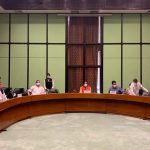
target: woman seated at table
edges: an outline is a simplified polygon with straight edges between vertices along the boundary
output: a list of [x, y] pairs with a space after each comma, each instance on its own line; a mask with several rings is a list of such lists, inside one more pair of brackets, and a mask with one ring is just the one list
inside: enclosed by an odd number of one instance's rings
[[91, 85], [90, 87], [86, 81], [85, 81], [83, 85], [83, 86], [80, 87], [80, 92], [78, 93], [91, 93]]

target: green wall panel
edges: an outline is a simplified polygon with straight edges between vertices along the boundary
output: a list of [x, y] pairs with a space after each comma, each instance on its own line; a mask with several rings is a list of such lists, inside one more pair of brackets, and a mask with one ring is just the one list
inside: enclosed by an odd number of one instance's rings
[[64, 58], [65, 56], [65, 45], [49, 45], [48, 48], [49, 52], [48, 50], [48, 57], [49, 57], [52, 58], [50, 57], [55, 58]]
[[27, 15], [19, 14], [13, 14], [11, 18], [11, 41], [14, 42], [27, 42]]
[[104, 17], [104, 43], [120, 43], [121, 41], [121, 15], [111, 15], [113, 16]]
[[9, 49], [9, 45], [7, 44], [0, 44], [0, 58], [8, 58], [9, 56], [8, 51]]
[[65, 17], [58, 17], [50, 15], [49, 14], [48, 21], [48, 42], [51, 43], [65, 43]]
[[136, 79], [140, 80], [140, 46], [138, 45], [124, 45], [123, 48], [123, 87], [126, 88], [128, 87], [129, 83], [131, 83], [134, 78], [138, 78]]
[[48, 50], [49, 48], [48, 55], [49, 53], [48, 58], [48, 70], [50, 74], [51, 74], [53, 79], [55, 83], [55, 88], [59, 89], [60, 92], [65, 92], [65, 45], [49, 45]]
[[29, 41], [35, 43], [44, 42], [45, 44], [46, 40], [46, 15], [42, 14], [32, 14], [31, 16], [30, 14], [30, 18], [29, 21], [30, 19], [29, 23], [30, 21], [29, 30]]
[[128, 43], [134, 43], [138, 42], [139, 44], [140, 40], [140, 15], [134, 14], [127, 14], [123, 15], [123, 42]]
[[11, 62], [10, 69], [10, 86], [13, 88], [25, 88], [26, 90], [27, 86], [27, 45], [17, 45], [13, 44], [15, 45], [11, 45], [11, 55], [10, 64]]
[[[26, 78], [27, 72], [27, 45], [19, 45], [11, 45], [11, 54], [10, 77], [11, 75], [10, 85], [13, 87], [26, 87], [27, 82]], [[112, 80], [116, 80], [120, 86], [121, 74], [121, 45], [104, 45], [104, 92], [107, 92]], [[61, 93], [65, 91], [65, 45], [48, 45], [48, 70], [52, 75], [55, 82], [55, 87], [59, 89]], [[140, 43], [136, 45], [127, 44], [123, 46], [123, 87], [126, 88], [133, 78], [137, 77], [140, 81]], [[41, 80], [42, 84], [45, 77], [46, 69], [46, 44], [36, 44], [34, 45], [30, 45], [29, 50], [29, 86], [33, 85], [36, 79]], [[123, 42], [127, 42], [131, 43], [136, 42], [140, 42], [140, 14], [123, 14]], [[46, 14], [30, 14], [29, 23], [29, 38], [30, 42], [41, 43], [46, 42]], [[104, 17], [104, 43], [121, 43], [121, 15], [119, 14], [115, 15]], [[64, 43], [66, 38], [65, 37], [65, 17], [56, 16], [48, 15], [48, 42], [53, 43]], [[27, 14], [11, 14], [11, 42], [27, 42]], [[9, 45], [5, 44], [0, 44], [0, 66], [1, 64], [0, 75], [5, 85], [8, 86], [8, 51]], [[150, 89], [149, 68], [150, 68], [149, 64], [150, 46], [145, 44], [143, 47], [143, 74], [143, 85]], [[0, 42], [9, 42], [9, 14], [0, 14]], [[143, 14], [142, 25], [142, 40], [147, 43], [150, 42], [150, 14]], [[17, 71], [19, 67], [19, 75]]]
[[143, 51], [142, 55], [143, 59], [142, 64], [142, 70], [143, 80], [143, 84], [150, 92], [150, 45], [143, 45]]
[[142, 36], [143, 42], [148, 43], [149, 42], [150, 44], [150, 14], [143, 14], [142, 24], [143, 22], [142, 27]]
[[[41, 80], [42, 86], [45, 78], [46, 68], [46, 44], [39, 44], [41, 43], [46, 43], [46, 14], [29, 14], [29, 42], [38, 43], [38, 44], [30, 45], [29, 48], [29, 86], [33, 85], [37, 79]], [[10, 62], [10, 86], [14, 88], [21, 87], [26, 88], [27, 84], [27, 44], [11, 44], [10, 49], [11, 53]], [[61, 92], [65, 92], [65, 45], [49, 45], [48, 65], [48, 69], [52, 75], [55, 81], [55, 85]], [[11, 42], [27, 42], [27, 27], [28, 29], [27, 20], [27, 14], [11, 14], [11, 32], [10, 36]], [[48, 38], [50, 43], [65, 43], [65, 17], [60, 17], [48, 15]], [[8, 61], [9, 63], [8, 56], [9, 56], [8, 51], [9, 45], [5, 45], [1, 44], [0, 47], [0, 62], [1, 66], [0, 73], [1, 78], [2, 76], [2, 80], [8, 87]], [[0, 14], [0, 42], [9, 42], [9, 15]], [[61, 71], [61, 77], [59, 76]], [[19, 69], [19, 74], [18, 72]]]
[[9, 40], [9, 15], [5, 14], [0, 14], [0, 42], [8, 42]]
[[42, 85], [43, 85], [45, 77], [46, 69], [46, 46], [44, 45], [30, 45], [29, 50], [29, 86], [32, 86], [35, 82], [36, 80], [40, 80]]
[[8, 52], [8, 48], [9, 48], [7, 44], [3, 45], [5, 44], [0, 44], [0, 77], [2, 78], [1, 81], [5, 84], [3, 85], [7, 87], [8, 85], [8, 60], [9, 62], [8, 58], [8, 54], [9, 56]]
[[111, 81], [114, 80], [116, 80], [118, 85], [120, 85], [121, 79], [121, 46], [119, 45], [104, 45], [104, 66], [103, 70], [104, 72], [103, 76], [104, 82], [103, 81], [104, 85], [104, 93], [108, 93], [108, 90], [111, 85]]

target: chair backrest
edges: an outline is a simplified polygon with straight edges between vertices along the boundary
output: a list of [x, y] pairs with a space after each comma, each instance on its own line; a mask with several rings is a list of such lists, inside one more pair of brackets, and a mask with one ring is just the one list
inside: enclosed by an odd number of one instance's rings
[[6, 95], [10, 93], [12, 90], [12, 88], [4, 87], [6, 88], [3, 88], [4, 91]]
[[15, 88], [14, 91], [14, 93], [19, 94], [23, 94], [24, 92], [24, 88]]

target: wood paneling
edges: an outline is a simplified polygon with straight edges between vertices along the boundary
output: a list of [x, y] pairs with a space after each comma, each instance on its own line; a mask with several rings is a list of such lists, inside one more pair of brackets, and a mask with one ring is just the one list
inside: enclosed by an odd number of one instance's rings
[[148, 0], [1, 0], [0, 3], [5, 9], [15, 10], [19, 9], [24, 10], [34, 10], [38, 9], [45, 10], [43, 9], [52, 10], [92, 10], [109, 9], [113, 9], [111, 10], [118, 9], [140, 9], [150, 9], [150, 1]]
[[[96, 45], [101, 43], [98, 41], [99, 27], [99, 18], [97, 17], [69, 17], [67, 24], [68, 33], [67, 38], [68, 39], [67, 44], [67, 60], [68, 58], [67, 65], [67, 74], [68, 78], [66, 79], [68, 84], [67, 86], [68, 90], [68, 92], [73, 92], [71, 91], [75, 90], [79, 91], [79, 88], [86, 80], [88, 83], [92, 88], [92, 92], [97, 92], [97, 75], [98, 65], [97, 61], [98, 55], [98, 50], [100, 50], [100, 46]], [[85, 68], [89, 65], [90, 65], [90, 69], [88, 68], [89, 69]], [[71, 73], [75, 72], [74, 73], [74, 74]]]

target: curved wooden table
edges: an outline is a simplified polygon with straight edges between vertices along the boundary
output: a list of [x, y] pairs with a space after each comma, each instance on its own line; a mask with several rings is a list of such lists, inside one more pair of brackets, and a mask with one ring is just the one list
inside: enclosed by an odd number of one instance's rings
[[24, 119], [36, 116], [44, 115], [48, 114], [61, 113], [78, 112], [107, 113], [111, 113], [131, 116], [146, 119], [150, 119], [150, 97], [131, 96], [127, 95], [123, 95], [101, 94], [87, 94], [69, 93], [65, 93], [63, 94], [53, 94], [45, 95], [29, 96], [12, 99], [2, 103], [0, 103], [0, 129], [1, 131], [5, 129], [12, 124]]

